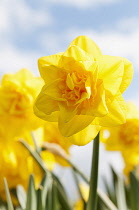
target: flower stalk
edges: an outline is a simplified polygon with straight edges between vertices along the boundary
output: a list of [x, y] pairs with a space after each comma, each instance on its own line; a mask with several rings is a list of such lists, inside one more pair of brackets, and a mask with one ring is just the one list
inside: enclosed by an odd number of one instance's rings
[[90, 190], [89, 197], [86, 210], [96, 210], [97, 208], [97, 200], [98, 198], [97, 193], [97, 189], [98, 175], [98, 171], [99, 155], [99, 133], [94, 140], [93, 148], [92, 163], [91, 175], [90, 180]]

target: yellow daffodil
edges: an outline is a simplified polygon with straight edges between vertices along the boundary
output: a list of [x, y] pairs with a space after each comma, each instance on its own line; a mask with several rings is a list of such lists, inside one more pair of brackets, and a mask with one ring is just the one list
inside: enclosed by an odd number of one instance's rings
[[[6, 143], [1, 138], [0, 147], [1, 154], [0, 157], [0, 197], [2, 196], [1, 194], [4, 190], [3, 178], [5, 177], [8, 181], [9, 189], [15, 189], [19, 184], [23, 186], [26, 190], [27, 188], [30, 174], [34, 174], [35, 176], [35, 183], [37, 187], [43, 177], [44, 173], [40, 167], [30, 154], [27, 149], [26, 149], [17, 141], [13, 141]], [[55, 160], [54, 155], [47, 151], [41, 153], [42, 158], [48, 169], [52, 170], [54, 166], [55, 162]]]
[[101, 141], [106, 145], [106, 149], [109, 150], [115, 150], [128, 153], [128, 151], [130, 155], [130, 153], [139, 152], [139, 111], [135, 105], [136, 104], [130, 103], [128, 103], [127, 106], [127, 118], [126, 123], [123, 124], [123, 125], [116, 127], [103, 128], [101, 134]]
[[[40, 78], [33, 76], [31, 72], [26, 69], [21, 69], [20, 71], [14, 74], [5, 74], [2, 79], [1, 81], [0, 88], [0, 117], [1, 125], [6, 125], [1, 127], [0, 128], [0, 134], [4, 136], [4, 140], [5, 138], [5, 133], [7, 133], [6, 135], [9, 139], [19, 135], [25, 130], [32, 130], [38, 128], [40, 125], [41, 120], [34, 115], [33, 108], [34, 101], [38, 94], [40, 89], [43, 85], [43, 80]], [[7, 130], [7, 125], [8, 127], [8, 133]]]
[[[87, 202], [89, 195], [89, 187], [88, 186], [84, 184], [80, 184], [80, 190], [84, 200]], [[75, 203], [74, 208], [74, 210], [84, 210], [84, 203], [82, 199], [80, 199]]]
[[[78, 134], [79, 136], [84, 136], [88, 129], [93, 131], [89, 134], [89, 138], [84, 139], [75, 138], [74, 144], [82, 145], [86, 144], [94, 138], [100, 130], [100, 126], [116, 126], [125, 122], [126, 106], [122, 94], [127, 88], [131, 81], [133, 73], [133, 68], [131, 63], [125, 58], [115, 56], [103, 55], [97, 45], [89, 38], [85, 36], [79, 36], [73, 41], [65, 52], [43, 57], [39, 59], [38, 64], [41, 76], [45, 83], [36, 101], [34, 109], [36, 115], [44, 120], [58, 122], [59, 129], [63, 136], [70, 136]], [[90, 128], [86, 127], [90, 126]]]
[[134, 152], [124, 151], [122, 154], [122, 156], [124, 160], [125, 165], [124, 170], [124, 174], [128, 177], [130, 172], [136, 169], [136, 171], [139, 178], [139, 152]]

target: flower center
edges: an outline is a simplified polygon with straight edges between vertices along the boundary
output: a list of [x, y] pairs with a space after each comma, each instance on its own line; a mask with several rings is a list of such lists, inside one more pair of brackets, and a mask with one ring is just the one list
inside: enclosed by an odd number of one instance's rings
[[76, 72], [71, 72], [73, 73], [68, 73], [66, 76], [65, 82], [61, 83], [59, 87], [61, 89], [62, 93], [62, 98], [66, 99], [68, 101], [74, 101], [75, 103], [79, 103], [85, 100], [85, 99], [89, 99], [91, 95], [91, 84], [89, 75]]
[[120, 134], [120, 139], [122, 140], [125, 145], [134, 144], [139, 143], [139, 120], [135, 119], [130, 120], [132, 119], [128, 120], [127, 121], [127, 122], [121, 126], [119, 136]]

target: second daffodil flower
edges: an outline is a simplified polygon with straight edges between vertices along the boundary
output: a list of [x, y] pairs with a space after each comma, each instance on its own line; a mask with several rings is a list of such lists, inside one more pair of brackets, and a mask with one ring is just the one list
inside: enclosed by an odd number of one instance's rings
[[121, 94], [123, 93], [130, 83], [133, 75], [133, 68], [131, 62], [124, 58], [115, 56], [103, 55], [97, 45], [89, 38], [85, 36], [79, 36], [73, 41], [65, 52], [43, 57], [39, 59], [38, 63], [41, 76], [44, 79], [45, 83], [36, 101], [34, 109], [37, 116], [47, 121], [58, 121], [60, 132], [65, 136], [71, 136], [82, 131], [82, 134], [79, 134], [80, 137], [85, 136], [84, 132], [88, 131], [88, 138], [74, 138], [73, 144], [82, 145], [86, 144], [94, 138], [100, 130], [100, 126], [116, 126], [125, 122], [126, 106], [123, 98]]

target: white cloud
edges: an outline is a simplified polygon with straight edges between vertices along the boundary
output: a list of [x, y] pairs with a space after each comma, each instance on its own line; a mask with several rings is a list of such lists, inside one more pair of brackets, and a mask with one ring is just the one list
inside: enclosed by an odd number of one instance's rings
[[61, 4], [65, 5], [69, 5], [79, 8], [89, 8], [87, 7], [92, 6], [94, 7], [99, 6], [97, 7], [107, 4], [116, 3], [120, 1], [121, 0], [65, 0], [67, 1], [63, 0], [49, 0], [51, 4], [52, 3]]
[[48, 25], [53, 23], [53, 19], [49, 12], [46, 10], [34, 9], [30, 7], [27, 3], [27, 1], [11, 0], [13, 1], [5, 0], [1, 0], [0, 5], [0, 22], [1, 20], [0, 29], [0, 33], [4, 32], [7, 33], [12, 31], [17, 28], [15, 27], [20, 27], [21, 31], [31, 31], [36, 28], [41, 26]]
[[129, 17], [121, 20], [117, 25], [117, 29], [122, 31], [129, 32], [138, 31], [139, 29], [139, 17], [133, 16], [131, 17]]
[[6, 47], [2, 49], [4, 50], [0, 50], [0, 73], [1, 75], [5, 73], [13, 73], [18, 71], [23, 68], [26, 68], [30, 70], [36, 74], [36, 75], [40, 75], [39, 74], [37, 66], [37, 61], [40, 56], [39, 57], [38, 53], [30, 52], [26, 52], [19, 50], [13, 46], [9, 44], [10, 45], [4, 46]]

